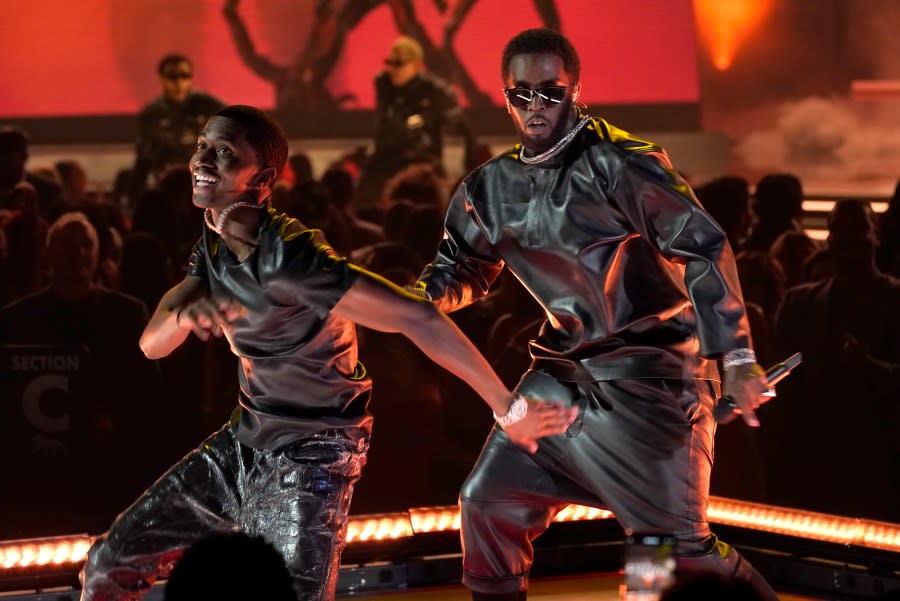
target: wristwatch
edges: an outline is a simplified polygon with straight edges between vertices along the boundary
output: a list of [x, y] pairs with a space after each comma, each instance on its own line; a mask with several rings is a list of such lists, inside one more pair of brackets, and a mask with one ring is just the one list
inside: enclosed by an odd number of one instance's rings
[[521, 420], [526, 416], [528, 409], [528, 403], [526, 398], [518, 393], [513, 399], [506, 414], [502, 416], [493, 413], [493, 417], [497, 424], [504, 428], [514, 424]]

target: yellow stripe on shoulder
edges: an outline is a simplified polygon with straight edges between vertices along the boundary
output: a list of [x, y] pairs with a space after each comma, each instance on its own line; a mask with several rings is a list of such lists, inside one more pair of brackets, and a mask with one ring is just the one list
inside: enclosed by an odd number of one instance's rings
[[307, 231], [298, 220], [283, 213], [276, 213], [274, 209], [270, 209], [270, 214], [275, 228], [281, 238], [285, 241], [291, 241]]
[[587, 128], [596, 130], [599, 136], [613, 144], [620, 145], [627, 147], [629, 151], [648, 153], [659, 153], [663, 150], [655, 143], [639, 138], [628, 132], [609, 123], [603, 119], [594, 118]]

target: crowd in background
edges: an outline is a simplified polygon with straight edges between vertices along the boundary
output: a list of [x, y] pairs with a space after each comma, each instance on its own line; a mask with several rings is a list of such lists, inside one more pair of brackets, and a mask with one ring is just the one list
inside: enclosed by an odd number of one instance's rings
[[[0, 131], [0, 368], [3, 405], [0, 439], [15, 487], [1, 502], [21, 517], [3, 523], [0, 539], [100, 530], [166, 466], [188, 451], [193, 442], [225, 421], [237, 400], [236, 361], [223, 339], [207, 344], [194, 340], [163, 361], [150, 362], [141, 355], [136, 340], [163, 292], [183, 277], [188, 255], [203, 226], [202, 212], [191, 204], [192, 182], [188, 166], [167, 168], [137, 199], [125, 201], [130, 176], [124, 171], [109, 194], [100, 196], [87, 189], [90, 178], [76, 158], [44, 166], [28, 161], [27, 137], [16, 129]], [[900, 185], [886, 212], [876, 215], [866, 201], [838, 201], [829, 218], [829, 240], [813, 241], [801, 227], [803, 192], [799, 178], [788, 174], [769, 174], [753, 184], [735, 175], [695, 184], [697, 197], [724, 229], [736, 254], [756, 350], [764, 366], [801, 351], [805, 362], [777, 388], [778, 397], [761, 410], [762, 429], [749, 429], [737, 422], [719, 428], [713, 494], [900, 522], [900, 449], [895, 434], [900, 416], [900, 220]], [[480, 401], [465, 385], [436, 367], [402, 337], [360, 331], [360, 355], [375, 382], [372, 410], [377, 422], [369, 462], [354, 498], [355, 514], [425, 505], [452, 504], [493, 420]], [[433, 164], [412, 163], [386, 182], [376, 202], [357, 206], [354, 195], [366, 158], [352, 150], [316, 175], [306, 154], [295, 154], [272, 195], [271, 204], [312, 228], [320, 228], [339, 253], [400, 285], [412, 284], [438, 245], [450, 183]], [[543, 313], [513, 278], [502, 279], [487, 300], [451, 315], [511, 387], [528, 364], [524, 341], [536, 335]], [[469, 168], [490, 155], [483, 147]]]

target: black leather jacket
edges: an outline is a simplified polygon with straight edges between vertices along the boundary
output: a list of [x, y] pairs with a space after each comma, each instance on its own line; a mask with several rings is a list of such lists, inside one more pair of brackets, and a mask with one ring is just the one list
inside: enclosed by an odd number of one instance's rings
[[225, 106], [221, 100], [200, 91], [191, 91], [190, 95], [182, 102], [175, 102], [161, 95], [143, 107], [138, 115], [138, 138], [135, 151], [136, 156], [129, 193], [130, 202], [139, 203], [141, 194], [145, 188], [148, 175], [153, 175], [158, 178], [169, 165], [186, 166], [196, 147], [198, 136], [209, 118]]
[[375, 152], [396, 157], [404, 164], [420, 161], [427, 162], [438, 162], [442, 160], [444, 131], [464, 136], [467, 147], [474, 143], [474, 135], [458, 103], [455, 92], [446, 82], [429, 73], [421, 73], [403, 86], [393, 86], [387, 72], [382, 72], [375, 78], [377, 127], [375, 142]]
[[531, 342], [531, 354], [541, 366], [559, 359], [573, 360], [595, 380], [641, 377], [719, 379], [713, 359], [730, 350], [752, 346], [732, 251], [722, 230], [700, 206], [688, 184], [671, 166], [662, 148], [634, 137], [600, 119], [593, 119], [559, 156], [534, 166], [519, 161], [520, 144], [469, 174], [451, 198], [445, 224], [445, 236], [432, 263], [428, 265], [417, 283], [446, 311], [456, 310], [483, 296], [506, 264], [545, 310], [547, 318], [537, 339]]

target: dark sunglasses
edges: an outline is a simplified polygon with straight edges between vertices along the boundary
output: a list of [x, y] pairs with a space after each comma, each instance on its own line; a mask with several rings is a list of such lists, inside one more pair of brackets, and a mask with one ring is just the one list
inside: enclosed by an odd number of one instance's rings
[[180, 79], [192, 79], [192, 73], [184, 71], [180, 71], [176, 72], [169, 72], [162, 75], [164, 79], [170, 80], [174, 81]]
[[525, 108], [533, 101], [535, 93], [544, 104], [558, 104], [562, 102], [569, 86], [546, 86], [541, 88], [535, 89], [520, 87], [509, 88], [504, 90], [507, 99], [510, 104], [518, 108]]
[[401, 67], [408, 63], [397, 59], [385, 59], [384, 64], [389, 67]]

